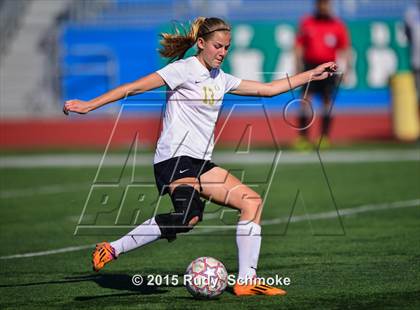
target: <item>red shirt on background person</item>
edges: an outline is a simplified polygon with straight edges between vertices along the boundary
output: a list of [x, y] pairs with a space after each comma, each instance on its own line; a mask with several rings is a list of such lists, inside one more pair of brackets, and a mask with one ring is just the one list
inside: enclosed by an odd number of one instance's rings
[[[296, 38], [295, 52], [296, 56], [296, 71], [299, 72], [312, 69], [324, 62], [335, 61], [339, 58], [343, 60], [341, 71], [345, 72], [350, 62], [350, 40], [345, 24], [337, 17], [332, 15], [331, 0], [315, 0], [315, 14], [305, 17], [301, 20]], [[295, 149], [305, 150], [313, 148], [308, 135], [308, 131], [312, 124], [315, 114], [311, 105], [311, 99], [313, 94], [319, 95], [322, 101], [321, 122], [321, 127], [320, 138], [314, 143], [319, 149], [330, 146], [329, 138], [331, 119], [331, 112], [332, 100], [339, 84], [341, 80], [338, 75], [334, 75], [324, 80], [317, 82], [313, 81], [309, 83], [308, 87], [303, 87], [303, 93], [304, 99], [301, 103], [301, 107], [299, 115], [299, 136], [294, 145]]]
[[297, 47], [301, 47], [303, 51], [303, 61], [310, 63], [321, 63], [331, 61], [336, 61], [338, 51], [347, 49], [349, 46], [349, 38], [346, 27], [342, 21], [335, 17], [324, 17], [315, 15], [313, 16], [307, 16], [301, 21], [296, 39], [296, 43]]

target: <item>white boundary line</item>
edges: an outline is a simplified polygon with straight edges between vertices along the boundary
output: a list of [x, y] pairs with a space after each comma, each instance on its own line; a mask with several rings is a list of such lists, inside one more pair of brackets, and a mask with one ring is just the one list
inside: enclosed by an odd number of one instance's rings
[[[363, 205], [356, 207], [343, 209], [338, 211], [340, 216], [347, 216], [355, 214], [368, 212], [411, 207], [420, 207], [420, 199], [416, 199], [414, 200], [399, 201], [390, 203], [372, 204]], [[330, 212], [326, 212], [309, 215], [294, 216], [290, 218], [277, 218], [269, 220], [265, 220], [261, 222], [262, 226], [274, 225], [276, 224], [289, 222], [300, 222], [306, 220], [314, 220], [336, 218], [338, 213], [335, 210]], [[18, 258], [24, 258], [50, 255], [62, 253], [78, 251], [94, 247], [96, 245], [85, 245], [81, 246], [75, 246], [52, 250], [4, 256], [0, 257], [1, 260], [6, 260]], [[216, 226], [209, 228], [205, 228], [199, 231], [201, 233], [203, 232], [236, 228], [235, 225], [224, 227]]]
[[4, 199], [24, 197], [31, 196], [40, 195], [44, 195], [57, 194], [67, 192], [78, 192], [90, 189], [92, 184], [86, 183], [69, 183], [71, 184], [51, 185], [46, 185], [38, 187], [17, 189], [0, 190], [0, 199]]
[[[317, 152], [306, 153], [289, 151], [281, 151], [277, 153], [265, 151], [259, 151], [244, 154], [240, 153], [235, 155], [230, 152], [221, 152], [215, 153], [214, 160], [216, 163], [223, 164], [241, 163], [242, 164], [271, 164], [276, 163], [275, 167], [279, 165], [314, 163], [319, 163], [320, 159], [325, 163], [355, 163], [378, 162], [420, 161], [420, 151], [416, 150], [373, 150], [371, 151], [323, 151], [319, 153], [319, 158]], [[71, 155], [63, 155], [53, 156], [49, 155], [19, 156], [0, 156], [0, 169], [5, 168], [19, 168], [52, 167], [61, 168], [77, 166], [78, 167], [99, 167], [99, 164], [109, 167], [122, 167], [126, 159], [125, 155], [108, 155], [106, 159], [98, 160], [98, 155], [86, 155], [75, 154]], [[92, 184], [69, 183], [71, 184], [53, 185], [47, 185], [31, 188], [0, 190], [0, 199], [16, 198], [34, 195], [42, 195], [55, 194], [67, 192], [76, 192], [90, 189]], [[139, 165], [152, 165], [152, 157], [147, 155], [138, 155], [136, 159], [135, 163]]]
[[[92, 182], [93, 183], [72, 183], [56, 185], [45, 185], [38, 187], [0, 190], [0, 199], [4, 199], [24, 197], [30, 196], [41, 195], [46, 195], [64, 193], [73, 192], [90, 191], [93, 185], [99, 185]], [[127, 184], [131, 181], [127, 178], [123, 178], [125, 179], [120, 179], [118, 184]], [[136, 182], [142, 181], [146, 180], [144, 178], [136, 177]]]
[[55, 254], [70, 252], [78, 251], [90, 248], [94, 248], [96, 246], [94, 245], [85, 245], [81, 246], [75, 246], [58, 249], [45, 251], [28, 253], [5, 256], [0, 257], [0, 259], [4, 260], [18, 258], [24, 258], [40, 256], [45, 256]]
[[[102, 156], [98, 154], [72, 154], [38, 155], [0, 156], [0, 168], [32, 168], [49, 167], [53, 168], [86, 167], [98, 168], [99, 167], [122, 167], [127, 159], [127, 154], [123, 155], [119, 154], [104, 154]], [[267, 164], [272, 163], [275, 158], [276, 153], [282, 153], [279, 165], [288, 164], [319, 163], [319, 159], [318, 154], [315, 150], [307, 153], [294, 151], [271, 150], [273, 151], [255, 151], [247, 153], [238, 153], [223, 151], [215, 152], [212, 160], [216, 163], [221, 164]], [[405, 161], [420, 161], [420, 151], [416, 149], [411, 149], [403, 150], [323, 150], [319, 151], [319, 155], [322, 161], [326, 163], [384, 162]], [[152, 165], [153, 161], [153, 154], [137, 154], [134, 159], [134, 163], [139, 166]]]

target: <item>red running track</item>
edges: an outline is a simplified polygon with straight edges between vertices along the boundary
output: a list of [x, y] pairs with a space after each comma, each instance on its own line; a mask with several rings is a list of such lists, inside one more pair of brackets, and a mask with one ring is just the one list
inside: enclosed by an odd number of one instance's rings
[[[130, 145], [137, 135], [141, 146], [153, 146], [158, 138], [160, 130], [160, 121], [159, 116], [134, 118], [122, 118], [118, 121], [111, 118], [88, 118], [84, 116], [76, 116], [71, 118], [49, 119], [0, 120], [0, 149], [9, 149], [82, 148], [105, 148], [109, 141], [112, 148], [121, 148]], [[222, 145], [238, 145], [239, 141], [253, 145], [264, 146], [289, 144], [297, 137], [298, 131], [291, 126], [278, 114], [271, 114], [266, 117], [249, 115], [236, 116], [229, 119], [221, 116], [216, 128], [216, 135], [218, 143]], [[391, 118], [390, 114], [385, 112], [374, 114], [343, 114], [335, 116], [332, 126], [330, 139], [334, 142], [381, 140], [393, 139]], [[313, 140], [319, 134], [319, 120], [316, 119], [310, 130], [310, 135]]]

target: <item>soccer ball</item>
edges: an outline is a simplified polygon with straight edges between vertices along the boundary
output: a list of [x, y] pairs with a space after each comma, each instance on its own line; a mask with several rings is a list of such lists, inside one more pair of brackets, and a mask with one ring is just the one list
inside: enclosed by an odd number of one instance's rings
[[221, 295], [227, 286], [228, 277], [226, 269], [222, 263], [216, 259], [211, 257], [199, 257], [190, 263], [186, 271], [184, 278], [184, 282], [188, 291], [196, 298], [210, 299]]

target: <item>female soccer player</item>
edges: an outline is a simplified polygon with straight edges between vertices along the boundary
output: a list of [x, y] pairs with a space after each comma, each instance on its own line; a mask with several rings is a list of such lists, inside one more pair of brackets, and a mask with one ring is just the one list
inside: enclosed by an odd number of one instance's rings
[[[167, 93], [167, 102], [162, 131], [158, 141], [154, 161], [154, 170], [156, 182], [160, 195], [169, 194], [171, 198], [175, 211], [171, 213], [157, 215], [137, 227], [119, 240], [97, 244], [92, 260], [94, 270], [99, 271], [107, 263], [115, 259], [122, 254], [160, 239], [175, 240], [178, 233], [189, 232], [202, 218], [205, 203], [199, 198], [209, 199], [215, 203], [238, 209], [241, 213], [237, 228], [237, 238], [239, 273], [233, 292], [238, 296], [262, 294], [269, 295], [285, 295], [285, 290], [248, 281], [255, 278], [261, 243], [261, 232], [260, 221], [262, 209], [262, 199], [258, 194], [227, 171], [211, 162], [212, 151], [214, 146], [213, 133], [218, 114], [225, 93], [246, 96], [258, 96], [269, 97], [277, 95], [304, 84], [311, 80], [321, 80], [327, 78], [336, 68], [335, 63], [331, 62], [323, 64], [309, 71], [295, 75], [288, 80], [284, 79], [265, 83], [240, 79], [221, 71], [220, 66], [227, 55], [231, 40], [231, 28], [226, 22], [218, 18], [209, 18], [199, 17], [192, 22], [188, 33], [182, 34], [178, 31], [174, 34], [162, 33], [160, 54], [164, 57], [178, 60], [151, 74], [133, 82], [122, 85], [90, 101], [74, 100], [65, 101], [64, 112], [87, 113], [99, 107], [123, 98], [128, 95], [138, 94], [166, 85], [169, 89]], [[198, 50], [195, 56], [183, 59], [186, 52], [196, 44]]]

